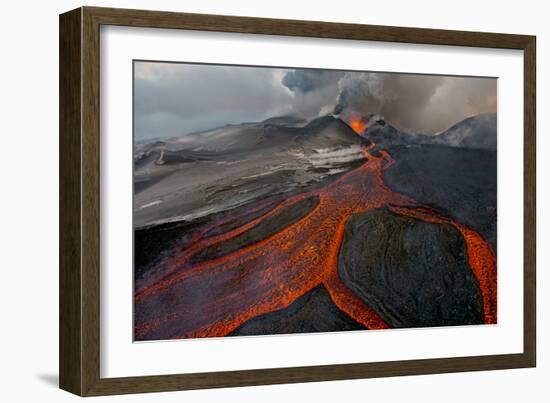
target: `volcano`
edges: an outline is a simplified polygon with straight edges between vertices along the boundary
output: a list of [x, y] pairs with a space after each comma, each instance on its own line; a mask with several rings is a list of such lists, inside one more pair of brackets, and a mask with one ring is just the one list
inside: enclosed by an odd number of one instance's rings
[[381, 119], [363, 127], [349, 125], [331, 114], [306, 123], [291, 117], [279, 117], [260, 122], [228, 126], [136, 147], [134, 188], [135, 252], [134, 337], [136, 341], [189, 338], [484, 324], [496, 323], [496, 151], [474, 139], [489, 135], [490, 124], [477, 125], [475, 119], [458, 125], [438, 137], [403, 133]]

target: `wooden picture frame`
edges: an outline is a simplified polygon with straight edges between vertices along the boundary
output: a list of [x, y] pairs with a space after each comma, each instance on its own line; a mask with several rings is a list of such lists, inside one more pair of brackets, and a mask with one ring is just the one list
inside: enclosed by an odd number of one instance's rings
[[[536, 253], [536, 160], [535, 133], [536, 93], [536, 42], [534, 36], [320, 22], [287, 20], [87, 7], [82, 7], [60, 15], [60, 346], [60, 388], [82, 396], [148, 392], [335, 380], [532, 367], [536, 365], [535, 257]], [[524, 50], [524, 56], [524, 285], [524, 353], [497, 355], [317, 366], [115, 378], [100, 378], [100, 348], [99, 265], [100, 229], [99, 115], [100, 29], [101, 25], [112, 25], [209, 31], [394, 42]]]

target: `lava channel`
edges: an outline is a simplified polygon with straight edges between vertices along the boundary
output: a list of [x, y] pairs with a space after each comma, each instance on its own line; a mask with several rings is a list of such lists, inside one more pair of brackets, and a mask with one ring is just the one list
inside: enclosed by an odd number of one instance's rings
[[[273, 203], [273, 199], [228, 214], [222, 219], [194, 232], [186, 243], [172, 248], [154, 270], [157, 274], [134, 292], [135, 340], [148, 340], [225, 336], [250, 319], [263, 314], [285, 308], [298, 298], [320, 284], [324, 285], [336, 306], [356, 321], [371, 329], [389, 328], [388, 324], [341, 282], [337, 270], [337, 262], [345, 223], [352, 214], [385, 207], [397, 214], [411, 216], [427, 222], [452, 224], [461, 232], [466, 242], [469, 264], [480, 285], [483, 298], [485, 323], [496, 323], [496, 257], [488, 243], [474, 231], [419, 205], [412, 199], [394, 192], [384, 184], [382, 172], [393, 163], [392, 155], [381, 149], [376, 155], [370, 153], [375, 145], [371, 145], [363, 151], [367, 162], [327, 184]], [[281, 211], [309, 197], [319, 198], [316, 206], [298, 220], [260, 240], [230, 253], [197, 262], [193, 257], [206, 248], [231, 240]], [[227, 231], [212, 231], [231, 221], [245, 216], [267, 206], [271, 208], [242, 225]]]

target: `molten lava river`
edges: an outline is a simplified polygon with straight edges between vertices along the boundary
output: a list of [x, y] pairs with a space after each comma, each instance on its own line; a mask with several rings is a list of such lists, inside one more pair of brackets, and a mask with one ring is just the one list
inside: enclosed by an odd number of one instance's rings
[[[393, 163], [392, 157], [382, 150], [373, 155], [373, 144], [364, 150], [366, 163], [348, 172], [333, 181], [268, 205], [265, 201], [230, 213], [194, 231], [183, 245], [172, 247], [155, 268], [155, 275], [135, 289], [135, 336], [137, 340], [225, 336], [250, 319], [260, 315], [282, 309], [318, 285], [323, 285], [338, 308], [369, 329], [382, 329], [390, 327], [377, 313], [351, 292], [341, 281], [337, 269], [338, 256], [344, 232], [344, 226], [350, 215], [384, 207], [396, 214], [413, 217], [426, 222], [450, 224], [460, 231], [465, 241], [469, 264], [479, 283], [483, 301], [485, 323], [496, 323], [496, 256], [489, 244], [477, 233], [461, 224], [421, 206], [410, 198], [393, 192], [383, 182], [382, 171]], [[259, 240], [227, 253], [198, 261], [192, 258], [205, 248], [225, 242], [245, 233], [263, 221], [294, 204], [312, 196], [317, 197], [318, 203], [299, 219]], [[241, 219], [243, 224], [225, 231], [224, 224]], [[256, 217], [247, 222], [246, 216]]]

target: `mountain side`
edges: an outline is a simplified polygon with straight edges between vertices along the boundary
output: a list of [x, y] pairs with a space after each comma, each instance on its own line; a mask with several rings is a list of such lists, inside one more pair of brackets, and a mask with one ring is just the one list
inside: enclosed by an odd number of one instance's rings
[[380, 147], [386, 147], [403, 145], [405, 146], [431, 144], [462, 148], [496, 150], [497, 138], [497, 118], [496, 113], [486, 113], [467, 118], [457, 123], [442, 133], [435, 135], [430, 135], [402, 132], [381, 118], [369, 120], [368, 127], [363, 136], [373, 141]]
[[434, 143], [456, 147], [482, 149], [496, 150], [497, 142], [497, 117], [496, 113], [486, 113], [467, 118], [459, 122], [434, 138]]
[[295, 191], [331, 176], [340, 174], [356, 166], [365, 159], [362, 148], [371, 142], [357, 134], [345, 123], [331, 114], [313, 120], [302, 126], [293, 126], [297, 119], [286, 117], [275, 118], [271, 121], [224, 126], [211, 130], [136, 146], [134, 156], [134, 215], [136, 228], [170, 221], [189, 220], [242, 205], [269, 195]]

